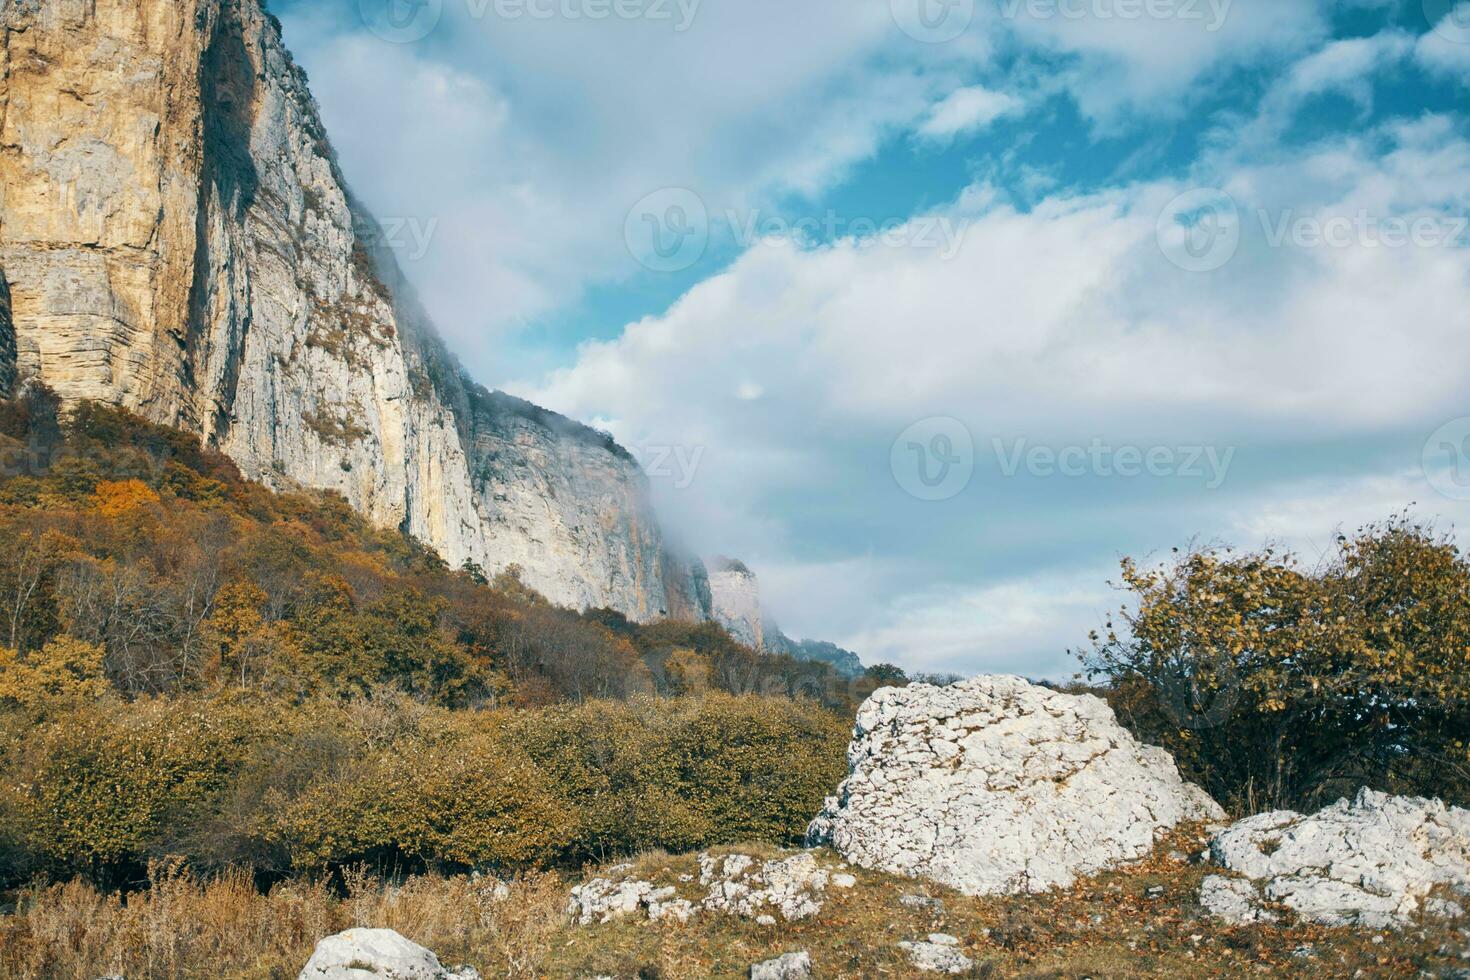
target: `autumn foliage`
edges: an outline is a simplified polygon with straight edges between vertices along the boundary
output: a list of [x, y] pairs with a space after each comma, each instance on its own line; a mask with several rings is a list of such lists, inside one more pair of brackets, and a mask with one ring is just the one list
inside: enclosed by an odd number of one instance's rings
[[607, 609], [583, 614], [555, 607], [522, 583], [514, 567], [489, 578], [479, 568], [451, 569], [411, 537], [372, 527], [332, 494], [270, 493], [192, 437], [92, 403], [64, 412], [42, 388], [0, 406], [0, 661], [0, 887], [39, 874], [119, 884], [138, 879], [150, 861], [181, 854], [196, 868], [244, 867], [270, 879], [368, 861], [383, 868], [537, 868], [657, 847], [684, 847], [745, 839], [795, 841], [839, 778], [852, 709], [879, 681], [840, 681], [827, 667], [745, 649], [714, 624], [636, 624]]
[[1314, 569], [1273, 550], [1243, 554], [1217, 549], [1195, 549], [1153, 569], [1125, 561], [1122, 581], [1137, 601], [1100, 635], [1086, 658], [1091, 672], [1110, 681], [1109, 696], [1126, 723], [1145, 738], [1170, 749], [1190, 776], [1242, 812], [1282, 806], [1316, 807], [1365, 785], [1391, 792], [1438, 796], [1460, 804], [1470, 802], [1470, 565], [1449, 538], [1404, 516], [1338, 538], [1334, 552]]

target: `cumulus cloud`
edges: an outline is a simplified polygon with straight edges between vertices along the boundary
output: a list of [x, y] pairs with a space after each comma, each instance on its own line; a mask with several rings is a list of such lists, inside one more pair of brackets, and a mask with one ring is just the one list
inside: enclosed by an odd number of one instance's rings
[[[821, 567], [792, 557], [799, 547], [839, 549], [830, 562], [852, 562], [855, 548], [894, 568], [857, 607], [886, 611], [874, 625], [841, 635], [910, 663], [989, 664], [1041, 655], [1016, 648], [1030, 609], [1078, 642], [1089, 626], [1078, 611], [1088, 590], [1049, 593], [1066, 615], [1038, 600], [965, 618], [977, 603], [1017, 603], [1018, 582], [1064, 574], [1053, 568], [1026, 571], [986, 553], [986, 546], [1072, 552], [1065, 561], [1097, 568], [1111, 549], [1075, 528], [1091, 515], [1140, 551], [1178, 543], [1191, 534], [1257, 533], [1289, 524], [1265, 519], [1292, 509], [1260, 510], [1282, 490], [1250, 465], [1284, 442], [1305, 447], [1396, 432], [1411, 463], [1429, 432], [1463, 409], [1462, 365], [1470, 356], [1462, 312], [1470, 302], [1470, 260], [1450, 236], [1470, 202], [1470, 148], [1445, 121], [1430, 118], [1244, 165], [1219, 176], [1240, 210], [1240, 250], [1216, 271], [1192, 274], [1172, 264], [1159, 246], [1158, 217], [1187, 185], [1164, 180], [1087, 194], [1056, 193], [1023, 211], [995, 187], [979, 187], [886, 245], [853, 239], [817, 249], [766, 243], [745, 254], [728, 272], [695, 287], [665, 314], [632, 324], [615, 340], [585, 345], [576, 364], [522, 391], [572, 415], [600, 415], [623, 439], [705, 447], [698, 483], [665, 508], [699, 546], [741, 550], [757, 565]], [[1239, 469], [1215, 497], [1203, 482], [1120, 486], [1106, 479], [1006, 481], [998, 471], [991, 436], [1066, 448], [1102, 437], [1117, 445], [1234, 448]], [[912, 422], [934, 415], [960, 419], [975, 433], [980, 475], [970, 493], [945, 504], [908, 500], [888, 470], [891, 441]], [[965, 230], [952, 258], [923, 246], [922, 226], [942, 218]], [[796, 611], [805, 592], [826, 586], [779, 575], [773, 602]], [[1370, 510], [1401, 507], [1425, 495], [1407, 486], [1372, 498]], [[960, 634], [983, 635], [989, 621], [997, 638], [993, 655]], [[764, 392], [758, 403], [733, 396], [752, 378]], [[1399, 241], [1415, 222], [1443, 237]], [[1023, 527], [1022, 542], [1007, 540], [999, 525]], [[1255, 524], [1228, 515], [1260, 514]]]

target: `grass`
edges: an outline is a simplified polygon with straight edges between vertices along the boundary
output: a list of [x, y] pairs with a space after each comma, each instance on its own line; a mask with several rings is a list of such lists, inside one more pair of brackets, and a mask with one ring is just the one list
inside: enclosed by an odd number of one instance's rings
[[[1297, 924], [1228, 928], [1203, 918], [1195, 900], [1200, 882], [1212, 869], [1174, 859], [1170, 853], [1196, 853], [1204, 848], [1203, 832], [1188, 829], [1171, 837], [1146, 861], [1046, 895], [973, 900], [934, 885], [853, 869], [859, 884], [851, 890], [830, 889], [822, 913], [812, 921], [765, 927], [729, 917], [698, 915], [686, 925], [625, 921], [578, 929], [564, 915], [570, 879], [556, 874], [533, 875], [511, 882], [511, 895], [498, 899], [489, 879], [425, 876], [387, 885], [363, 873], [347, 875], [342, 895], [318, 883], [291, 883], [261, 895], [241, 874], [201, 882], [175, 866], [155, 866], [152, 886], [125, 902], [80, 884], [52, 886], [22, 894], [13, 913], [0, 918], [0, 976], [90, 979], [108, 973], [143, 978], [294, 978], [320, 937], [353, 926], [390, 927], [435, 950], [446, 963], [472, 963], [487, 977], [575, 977], [662, 978], [744, 977], [750, 964], [792, 951], [809, 950], [819, 978], [913, 977], [898, 943], [938, 931], [958, 936], [977, 977], [1062, 977], [1415, 976], [1461, 966], [1466, 939], [1455, 926], [1427, 919], [1399, 932], [1371, 933]], [[655, 852], [635, 860], [635, 875], [663, 884], [697, 872], [696, 858]], [[909, 908], [898, 901], [910, 893], [940, 899], [941, 908]], [[774, 857], [771, 847], [719, 849]], [[696, 884], [682, 883], [686, 895], [697, 895]]]

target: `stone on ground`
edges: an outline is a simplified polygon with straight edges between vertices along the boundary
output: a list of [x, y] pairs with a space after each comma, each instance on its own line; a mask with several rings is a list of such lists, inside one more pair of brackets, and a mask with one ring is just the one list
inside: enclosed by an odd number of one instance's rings
[[444, 968], [434, 953], [392, 930], [357, 928], [320, 940], [297, 980], [481, 980], [479, 973], [470, 967]]
[[950, 974], [961, 974], [971, 969], [973, 962], [959, 950], [959, 941], [955, 936], [931, 933], [925, 941], [902, 942], [898, 945], [908, 954], [911, 965], [920, 971]]
[[750, 969], [750, 980], [810, 980], [812, 973], [812, 966], [809, 952], [801, 951], [787, 954], [765, 962], [753, 965]]
[[863, 867], [938, 881], [970, 895], [1033, 893], [1069, 885], [1079, 877], [1148, 855], [1161, 834], [1184, 821], [1222, 819], [1223, 811], [1200, 788], [1184, 782], [1166, 751], [1138, 743], [1102, 700], [1043, 689], [1016, 677], [984, 677], [946, 687], [923, 685], [878, 691], [862, 706], [848, 754], [850, 773], [809, 830], [809, 844], [833, 846], [849, 861]]
[[[780, 919], [791, 922], [810, 918], [820, 912], [832, 874], [809, 852], [799, 852], [787, 857], [761, 862], [747, 854], [699, 855], [700, 876], [697, 883], [706, 891], [703, 896], [682, 897], [677, 886], [656, 887], [653, 883], [631, 878], [632, 865], [621, 865], [605, 870], [602, 875], [572, 889], [567, 911], [581, 926], [607, 922], [632, 914], [644, 914], [652, 921], [672, 920], [684, 923], [700, 911], [736, 916], [772, 926]], [[692, 884], [692, 877], [680, 876], [681, 884]]]
[[1440, 801], [1387, 795], [1364, 788], [1352, 802], [1345, 799], [1310, 816], [1280, 810], [1245, 819], [1214, 837], [1210, 848], [1215, 862], [1241, 877], [1227, 887], [1208, 879], [1200, 901], [1208, 911], [1231, 922], [1255, 921], [1265, 903], [1280, 903], [1301, 917], [1329, 926], [1358, 926], [1374, 929], [1405, 925], [1415, 913], [1454, 914], [1453, 903], [1435, 900], [1430, 893], [1440, 887], [1470, 893], [1470, 811], [1449, 807]]

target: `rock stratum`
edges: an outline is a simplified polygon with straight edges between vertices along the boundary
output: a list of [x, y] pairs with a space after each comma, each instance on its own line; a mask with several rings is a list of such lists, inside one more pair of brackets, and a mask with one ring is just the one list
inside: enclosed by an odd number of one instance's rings
[[282, 42], [280, 25], [254, 0], [6, 0], [0, 14], [0, 392], [34, 376], [71, 402], [86, 398], [123, 406], [155, 422], [191, 430], [235, 460], [247, 476], [278, 488], [302, 486], [338, 492], [374, 523], [412, 533], [456, 567], [471, 561], [492, 574], [518, 564], [526, 582], [555, 602], [576, 608], [606, 606], [637, 620], [710, 618], [709, 593], [700, 566], [669, 549], [650, 505], [645, 477], [633, 458], [600, 432], [468, 381], [414, 300], [376, 222], [349, 192], [305, 80]]
[[850, 774], [811, 826], [808, 844], [830, 846], [861, 867], [937, 881], [969, 895], [1031, 893], [1069, 886], [1079, 877], [1148, 855], [1163, 832], [1185, 821], [1222, 819], [1224, 811], [1200, 789], [1183, 781], [1167, 751], [1141, 744], [1118, 724], [1109, 706], [1095, 697], [1069, 695], [1035, 686], [1017, 677], [983, 677], [946, 687], [923, 685], [879, 690], [861, 708], [848, 752]]

